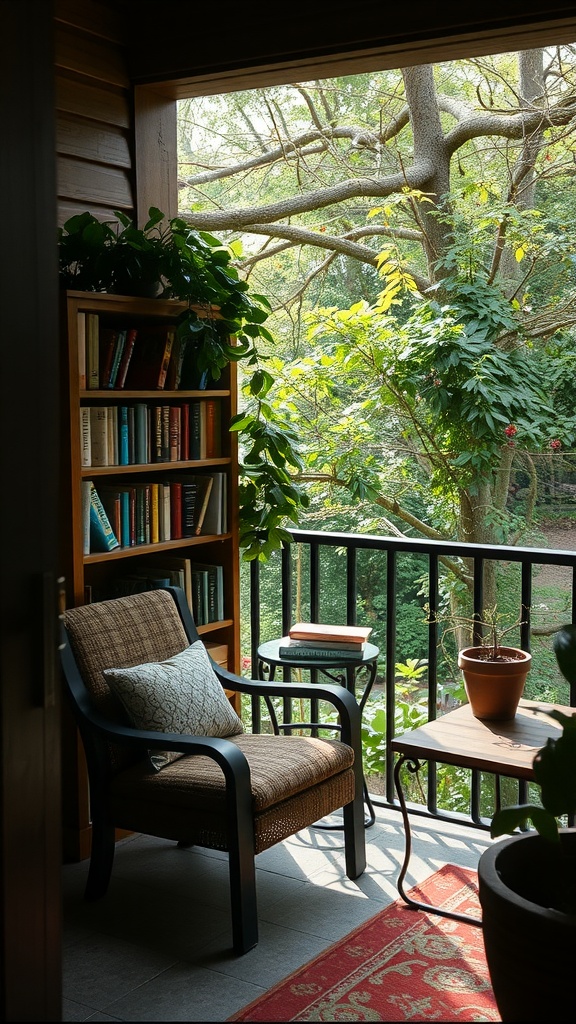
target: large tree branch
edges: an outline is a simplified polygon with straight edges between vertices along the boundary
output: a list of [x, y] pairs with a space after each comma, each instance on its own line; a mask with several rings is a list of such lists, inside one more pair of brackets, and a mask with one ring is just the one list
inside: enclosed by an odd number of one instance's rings
[[243, 230], [257, 219], [260, 225], [270, 224], [299, 214], [314, 211], [359, 198], [382, 198], [396, 193], [406, 186], [416, 189], [423, 189], [433, 172], [432, 162], [423, 157], [404, 170], [381, 178], [355, 178], [280, 201], [257, 208], [252, 207], [219, 211], [188, 212], [182, 216], [192, 228], [203, 230]]
[[547, 128], [568, 125], [576, 116], [576, 97], [569, 97], [554, 107], [544, 110], [534, 107], [509, 115], [491, 112], [474, 113], [457, 124], [445, 135], [445, 142], [451, 154], [474, 138], [485, 136], [500, 137], [512, 140], [523, 140], [526, 136]]

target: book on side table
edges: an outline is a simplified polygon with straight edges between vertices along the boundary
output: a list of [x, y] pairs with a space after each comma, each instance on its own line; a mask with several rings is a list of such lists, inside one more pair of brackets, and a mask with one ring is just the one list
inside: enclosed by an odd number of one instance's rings
[[345, 660], [352, 659], [361, 659], [365, 650], [367, 640], [372, 631], [371, 627], [306, 623], [297, 623], [290, 628], [287, 642], [278, 647], [280, 656], [305, 660], [306, 659], [322, 658], [329, 659], [341, 658]]

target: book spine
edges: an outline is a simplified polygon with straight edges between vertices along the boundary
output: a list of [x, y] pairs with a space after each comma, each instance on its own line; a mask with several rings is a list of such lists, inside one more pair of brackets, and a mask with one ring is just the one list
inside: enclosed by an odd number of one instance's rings
[[182, 482], [182, 537], [190, 537], [194, 536], [195, 526], [195, 513], [197, 489], [197, 484], [194, 482]]
[[136, 403], [135, 408], [135, 454], [136, 464], [144, 465], [148, 463], [148, 410], [146, 404], [142, 403]]
[[170, 423], [170, 417], [171, 407], [167, 405], [163, 405], [161, 408], [161, 461], [166, 462], [171, 461], [171, 446]]
[[153, 406], [150, 413], [153, 444], [152, 445], [152, 461], [157, 463], [164, 461], [162, 455], [162, 406]]
[[121, 511], [121, 546], [126, 547], [131, 546], [131, 522], [130, 499], [130, 494], [128, 490], [120, 491]]
[[169, 461], [176, 462], [180, 460], [181, 454], [181, 446], [180, 442], [181, 434], [181, 406], [169, 406]]
[[282, 657], [306, 660], [316, 660], [329, 659], [335, 661], [344, 660], [357, 661], [361, 661], [363, 656], [363, 651], [356, 652], [347, 650], [336, 651], [319, 646], [306, 648], [298, 647], [293, 647], [289, 645], [279, 647], [279, 656]]
[[119, 464], [124, 466], [129, 464], [129, 433], [128, 410], [128, 406], [120, 406], [118, 412], [118, 425], [119, 447]]
[[157, 482], [150, 483], [150, 543], [159, 543], [160, 538], [159, 529], [159, 486]]
[[184, 403], [180, 408], [180, 461], [188, 461], [190, 458], [190, 407], [189, 403]]
[[220, 406], [220, 401], [217, 399], [209, 399], [205, 400], [206, 412], [206, 458], [219, 458], [221, 454]]
[[104, 328], [100, 331], [99, 342], [99, 374], [100, 384], [102, 388], [107, 388], [109, 384], [113, 361], [118, 339], [118, 331], [110, 328]]
[[86, 373], [86, 314], [81, 311], [77, 313], [77, 332], [78, 354], [78, 377], [80, 390], [86, 390], [86, 384], [87, 380]]
[[88, 390], [98, 390], [100, 381], [99, 374], [99, 319], [98, 314], [90, 313], [86, 313], [86, 364], [87, 384]]
[[171, 354], [175, 333], [175, 328], [169, 328], [166, 334], [166, 340], [162, 362], [159, 373], [157, 385], [158, 389], [164, 389], [168, 370]]
[[118, 427], [117, 406], [111, 406], [106, 408], [107, 418], [108, 459], [108, 466], [118, 465], [119, 461], [118, 438]]
[[126, 342], [127, 334], [127, 330], [120, 330], [117, 334], [117, 336], [109, 378], [108, 387], [113, 388], [115, 387], [121, 360]]
[[86, 467], [91, 466], [91, 421], [90, 408], [84, 405], [80, 410], [80, 430], [81, 452], [81, 466]]
[[108, 466], [108, 416], [106, 407], [90, 406], [91, 454], [91, 466]]
[[365, 642], [342, 642], [317, 640], [313, 641], [309, 640], [305, 640], [291, 639], [291, 647], [300, 647], [308, 649], [320, 646], [330, 650], [339, 651], [345, 650], [359, 652], [364, 650], [365, 646]]
[[120, 389], [124, 388], [129, 365], [131, 360], [137, 335], [137, 330], [132, 328], [127, 330], [126, 335], [126, 339], [116, 379], [115, 388]]
[[170, 499], [171, 517], [170, 521], [171, 539], [182, 539], [182, 486], [181, 482], [170, 482]]
[[135, 436], [136, 432], [135, 423], [135, 409], [133, 405], [129, 405], [128, 408], [128, 464], [132, 465], [136, 464]]
[[190, 428], [189, 459], [197, 461], [201, 459], [201, 410], [202, 402], [199, 400], [193, 400], [190, 404]]
[[103, 552], [110, 551], [119, 546], [119, 542], [116, 537], [104, 508], [95, 487], [92, 482], [90, 493], [90, 552]]
[[82, 480], [82, 517], [83, 539], [83, 554], [86, 555], [90, 554], [90, 538], [91, 516], [91, 490], [93, 486], [93, 482], [89, 480]]

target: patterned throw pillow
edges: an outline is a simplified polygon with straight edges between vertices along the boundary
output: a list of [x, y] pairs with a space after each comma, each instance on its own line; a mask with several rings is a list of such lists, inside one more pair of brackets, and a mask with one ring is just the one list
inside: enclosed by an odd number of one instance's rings
[[[104, 670], [104, 675], [111, 689], [120, 699], [134, 727], [145, 730], [219, 737], [235, 735], [244, 731], [242, 722], [231, 706], [218, 679], [211, 666], [205, 647], [201, 641], [196, 641], [187, 649], [164, 662], [143, 664], [128, 668], [113, 668]], [[184, 755], [178, 752], [150, 751], [150, 759], [153, 767], [158, 770]]]

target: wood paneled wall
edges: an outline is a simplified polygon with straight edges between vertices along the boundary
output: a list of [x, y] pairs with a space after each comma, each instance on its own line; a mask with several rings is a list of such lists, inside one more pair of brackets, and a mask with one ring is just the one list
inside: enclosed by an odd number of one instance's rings
[[132, 90], [127, 70], [121, 24], [112, 7], [98, 3], [57, 0], [55, 7], [56, 19], [55, 48], [56, 82], [57, 134], [56, 144], [58, 205], [59, 224], [76, 213], [88, 210], [101, 219], [113, 219], [113, 209], [125, 211], [131, 216], [135, 208], [135, 187]]

